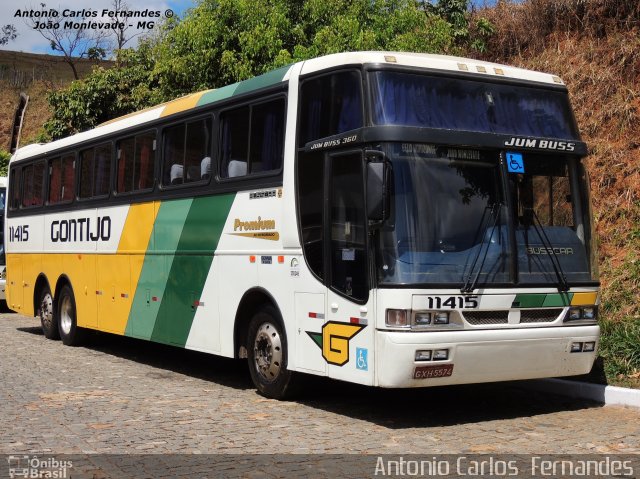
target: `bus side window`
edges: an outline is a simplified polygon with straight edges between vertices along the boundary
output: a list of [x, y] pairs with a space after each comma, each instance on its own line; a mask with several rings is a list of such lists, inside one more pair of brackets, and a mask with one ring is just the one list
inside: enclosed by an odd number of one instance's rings
[[41, 206], [43, 203], [43, 195], [44, 179], [45, 165], [44, 161], [41, 161], [23, 168], [23, 172], [22, 176], [23, 180], [23, 184], [22, 207], [28, 207]]
[[93, 160], [94, 152], [93, 148], [80, 151], [80, 186], [79, 197], [84, 199], [92, 197], [93, 187], [93, 177], [92, 173], [93, 169]]
[[153, 187], [155, 155], [155, 131], [136, 136], [135, 155], [137, 168], [134, 172], [134, 186], [136, 190], [145, 190]]
[[80, 152], [80, 198], [88, 198], [109, 195], [111, 171], [112, 151], [111, 143], [106, 143], [93, 148], [85, 149]]
[[211, 120], [209, 118], [188, 123], [186, 133], [186, 143], [184, 165], [185, 182], [193, 182], [202, 180], [202, 162], [211, 155], [210, 151], [211, 145], [210, 137], [211, 127]]
[[117, 166], [117, 172], [116, 191], [119, 193], [128, 192], [133, 190], [134, 173], [134, 163], [135, 141], [134, 137], [130, 137], [125, 139], [118, 141], [116, 146]]
[[299, 146], [303, 146], [310, 141], [334, 135], [362, 127], [363, 123], [363, 113], [360, 74], [355, 71], [347, 71], [323, 76], [305, 81], [301, 88], [301, 108], [299, 138]]
[[282, 97], [277, 100], [259, 104], [252, 107], [251, 120], [250, 173], [279, 170], [282, 165], [284, 142], [285, 110], [285, 102]]
[[109, 194], [111, 170], [112, 152], [111, 144], [104, 144], [95, 148], [94, 165], [94, 187], [93, 196], [104, 196]]
[[10, 179], [10, 196], [9, 209], [14, 210], [18, 208], [20, 204], [20, 184], [21, 170], [18, 168], [14, 168], [11, 172]]
[[247, 175], [248, 169], [249, 127], [250, 109], [248, 105], [240, 108], [222, 113], [220, 116], [222, 137], [221, 141], [220, 174], [221, 178], [230, 178]]
[[62, 182], [62, 187], [60, 200], [64, 202], [68, 202], [72, 200], [74, 196], [75, 176], [75, 154], [70, 154], [62, 157], [62, 170], [61, 174]]
[[48, 204], [54, 204], [60, 202], [60, 196], [62, 185], [62, 158], [56, 158], [49, 161], [49, 193]]
[[208, 157], [210, 162], [211, 134], [211, 118], [205, 118], [184, 124], [181, 124], [165, 129], [164, 133], [163, 185], [176, 185], [185, 183], [198, 182], [204, 179], [202, 175], [203, 164]]

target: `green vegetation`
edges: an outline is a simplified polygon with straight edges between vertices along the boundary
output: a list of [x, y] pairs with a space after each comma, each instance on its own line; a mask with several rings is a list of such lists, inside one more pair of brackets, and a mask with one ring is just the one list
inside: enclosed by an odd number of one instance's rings
[[8, 151], [0, 149], [0, 176], [7, 176], [8, 172], [8, 168], [9, 162], [11, 155]]
[[604, 371], [610, 384], [629, 385], [629, 378], [640, 379], [640, 319], [630, 319], [625, 321], [600, 321], [601, 331], [600, 355], [604, 360]]
[[171, 19], [161, 27], [157, 36], [143, 40], [137, 50], [120, 50], [113, 69], [96, 69], [85, 79], [74, 83], [67, 89], [52, 93], [48, 99], [54, 116], [45, 125], [46, 133], [54, 139], [91, 128], [103, 121], [196, 91], [218, 87], [249, 78], [297, 61], [337, 52], [364, 50], [379, 50], [458, 54], [467, 49], [483, 50], [493, 27], [482, 17], [472, 19], [468, 9], [468, 0], [441, 0], [434, 5], [413, 0], [311, 0], [304, 2], [289, 0], [270, 0], [263, 2], [248, 0], [202, 0], [181, 20]]
[[97, 68], [83, 80], [73, 82], [68, 88], [52, 92], [47, 96], [53, 115], [44, 125], [46, 133], [49, 137], [55, 139], [92, 128], [101, 123], [160, 102], [158, 95], [153, 93], [155, 83], [151, 77], [151, 68], [148, 45], [144, 45], [137, 50], [119, 50], [118, 55], [119, 67], [106, 69], [101, 67]]

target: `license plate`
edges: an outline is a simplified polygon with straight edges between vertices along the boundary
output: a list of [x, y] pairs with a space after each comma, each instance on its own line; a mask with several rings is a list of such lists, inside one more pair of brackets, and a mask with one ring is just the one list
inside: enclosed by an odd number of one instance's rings
[[414, 371], [414, 379], [422, 379], [437, 378], [448, 377], [452, 375], [453, 369], [454, 364], [443, 364], [441, 365], [437, 365], [417, 366]]

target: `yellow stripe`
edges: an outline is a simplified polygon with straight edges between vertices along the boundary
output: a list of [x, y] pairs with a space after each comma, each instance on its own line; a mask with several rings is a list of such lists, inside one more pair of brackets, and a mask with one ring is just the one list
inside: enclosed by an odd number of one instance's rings
[[124, 225], [118, 248], [118, 253], [142, 254], [146, 253], [153, 226], [155, 221], [158, 209], [154, 207], [154, 202], [150, 202], [139, 204], [131, 205], [128, 211], [127, 217]]
[[597, 297], [597, 292], [590, 292], [586, 293], [582, 292], [583, 293], [574, 293], [571, 303], [572, 306], [591, 305], [595, 305]]
[[166, 104], [163, 111], [160, 116], [165, 117], [169, 115], [187, 110], [195, 107], [197, 103], [204, 93], [211, 90], [206, 90], [208, 91], [199, 92], [174, 100]]
[[153, 202], [130, 205], [116, 255], [99, 255], [97, 266], [101, 276], [98, 280], [98, 291], [101, 292], [97, 296], [99, 315], [99, 326], [101, 330], [123, 335], [125, 331], [128, 318], [152, 232], [157, 212]]

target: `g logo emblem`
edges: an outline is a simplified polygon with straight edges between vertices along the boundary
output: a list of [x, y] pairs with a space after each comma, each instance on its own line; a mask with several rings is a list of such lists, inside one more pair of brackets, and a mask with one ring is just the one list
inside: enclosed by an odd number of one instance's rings
[[306, 332], [311, 338], [322, 350], [322, 356], [328, 362], [326, 363], [342, 366], [349, 361], [349, 341], [366, 326], [362, 325], [336, 322], [326, 322], [322, 328], [322, 333]]

